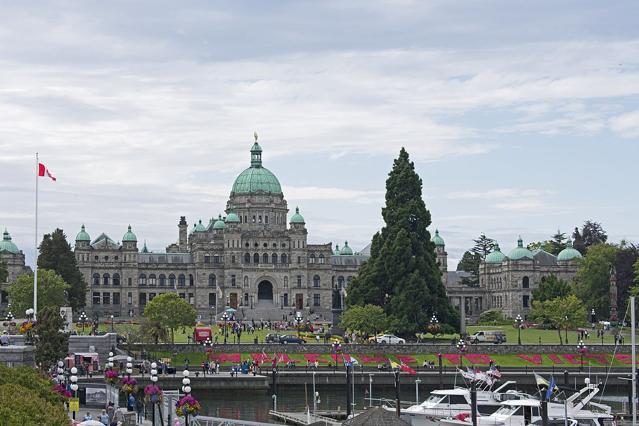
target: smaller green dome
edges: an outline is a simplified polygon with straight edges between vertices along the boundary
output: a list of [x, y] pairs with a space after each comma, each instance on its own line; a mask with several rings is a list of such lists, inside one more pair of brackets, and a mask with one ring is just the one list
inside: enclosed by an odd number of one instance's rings
[[445, 246], [444, 240], [443, 239], [439, 234], [439, 233], [438, 229], [435, 230], [435, 234], [432, 238], [431, 241], [437, 246]]
[[341, 249], [340, 254], [341, 255], [353, 255], [353, 253], [352, 249], [348, 246], [348, 242], [346, 241], [345, 240], [344, 247]]
[[506, 257], [500, 250], [499, 244], [495, 244], [494, 250], [486, 256], [485, 261], [487, 263], [495, 264], [499, 264], [503, 262], [506, 258]]
[[340, 246], [336, 244], [335, 250], [333, 251], [333, 255], [339, 256], [341, 253], [339, 247]]
[[122, 242], [137, 242], [137, 238], [135, 234], [132, 231], [131, 225], [128, 226], [128, 231], [126, 232], [122, 238]]
[[144, 245], [141, 251], [141, 253], [150, 253], [150, 252], [147, 247], [146, 241], [144, 241]]
[[240, 220], [236, 213], [230, 212], [226, 218], [226, 223], [240, 223]]
[[292, 224], [305, 224], [305, 221], [303, 217], [299, 212], [299, 207], [296, 207], [295, 214], [291, 217], [290, 222]]
[[582, 257], [581, 253], [577, 250], [573, 248], [572, 241], [568, 239], [567, 246], [567, 247], [560, 252], [557, 257], [558, 262], [559, 261], [568, 261], [580, 258], [582, 258]]
[[517, 260], [528, 259], [532, 260], [534, 257], [533, 253], [528, 249], [523, 246], [523, 241], [520, 235], [518, 242], [518, 246], [509, 253], [508, 258], [511, 260]]
[[206, 230], [205, 226], [202, 224], [202, 220], [200, 218], [197, 225], [195, 225], [193, 232], [205, 232]]
[[85, 225], [83, 224], [82, 223], [81, 230], [77, 235], [76, 237], [76, 241], [83, 241], [90, 242], [91, 240], [89, 235], [85, 230]]
[[220, 214], [217, 221], [216, 220], [213, 226], [213, 229], [224, 229], [225, 225], [225, 223]]
[[17, 246], [12, 241], [11, 237], [6, 228], [5, 228], [2, 241], [0, 241], [0, 252], [5, 251], [15, 254], [19, 254], [19, 250]]

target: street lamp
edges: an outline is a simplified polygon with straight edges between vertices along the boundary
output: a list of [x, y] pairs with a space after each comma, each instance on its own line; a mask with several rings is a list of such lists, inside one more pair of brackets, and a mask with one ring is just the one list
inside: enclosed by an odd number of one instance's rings
[[303, 319], [300, 312], [298, 311], [296, 314], [295, 318], [294, 320], [296, 325], [298, 337], [300, 337], [300, 325], [303, 321]]
[[226, 346], [227, 342], [227, 322], [229, 318], [227, 312], [225, 311], [222, 316], [222, 318], [224, 325], [224, 331], [223, 329], [224, 335], [224, 343]]
[[583, 340], [580, 340], [577, 345], [577, 349], [580, 354], [580, 359], [581, 357], [580, 364], [580, 373], [583, 369], [583, 361], [584, 353], [588, 352], [587, 351], [587, 347], [584, 343]]
[[565, 324], [565, 341], [567, 345], [568, 343], [568, 317], [566, 314], [564, 318]]
[[516, 325], [518, 330], [518, 345], [521, 345], [521, 328], [523, 323], [523, 319], [520, 314], [518, 314], [515, 320]]
[[337, 368], [337, 353], [341, 350], [341, 346], [338, 342], [334, 342], [332, 345], [332, 347], [335, 357], [334, 372], [336, 372]]
[[433, 314], [430, 320], [429, 329], [432, 335], [432, 340], [433, 346], [435, 343], [435, 335], [439, 332], [440, 326], [439, 326], [437, 317]]
[[[73, 395], [75, 399], [77, 397], [78, 383], [77, 385], [78, 378], [76, 374], [77, 374], [77, 369], [78, 368], [74, 367], [71, 370], [71, 374], [70, 379], [71, 383], [70, 387], [73, 392]], [[73, 420], [75, 420], [75, 411], [73, 411]]]
[[[157, 365], [156, 362], [152, 362], [154, 363], [151, 363], [151, 369], [150, 373], [151, 375], [150, 379], [153, 385], [157, 385], [156, 384], [158, 380], [157, 373], [158, 373], [157, 369]], [[152, 425], [155, 425], [155, 406], [158, 399], [158, 395], [152, 395], [150, 399], [150, 400], [152, 404]]]
[[594, 328], [596, 321], [596, 313], [594, 309], [595, 308], [591, 309], [590, 317], [592, 326]]
[[[189, 364], [185, 365], [185, 369], [183, 372], [182, 387], [182, 391], [187, 397], [191, 392], [190, 380], [189, 377], [190, 373], [188, 369], [188, 365]], [[185, 418], [185, 425], [188, 426], [189, 424], [188, 411], [184, 412]]]
[[466, 350], [466, 344], [464, 340], [460, 338], [456, 346], [460, 353], [460, 368], [463, 367], [463, 354]]
[[109, 368], [110, 369], [112, 370], [114, 366], [114, 354], [113, 352], [109, 352], [108, 360], [108, 364], [107, 364]]
[[57, 376], [56, 378], [59, 384], [63, 384], [65, 380], [64, 371], [64, 362], [62, 361], [58, 361], [57, 366]]
[[[32, 345], [33, 343], [32, 327], [26, 331], [25, 336], [25, 344], [28, 345]], [[25, 313], [29, 323], [34, 319], [35, 313], [34, 308], [30, 308], [25, 311]]]
[[111, 321], [111, 330], [113, 334], [114, 331], [114, 316], [113, 313], [110, 317]]
[[421, 382], [421, 381], [418, 377], [415, 381], [415, 384], [416, 400], [419, 405], [419, 385]]
[[9, 322], [13, 320], [14, 318], [14, 316], [11, 311], [10, 308], [9, 309], [6, 315], [6, 321], [10, 321]]
[[82, 325], [82, 334], [84, 334], [85, 326], [86, 323], [88, 318], [87, 317], [85, 312], [83, 311], [80, 316], [79, 319]]

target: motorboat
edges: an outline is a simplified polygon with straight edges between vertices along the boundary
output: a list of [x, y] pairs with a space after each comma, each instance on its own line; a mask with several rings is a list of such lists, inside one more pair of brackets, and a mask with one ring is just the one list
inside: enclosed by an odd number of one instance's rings
[[[454, 417], [462, 413], [468, 413], [471, 409], [471, 397], [469, 388], [456, 387], [452, 389], [434, 390], [424, 402], [400, 410], [400, 417], [414, 426], [436, 426], [441, 418]], [[516, 383], [512, 381], [507, 381], [495, 390], [480, 389], [476, 391], [478, 412], [480, 415], [487, 416], [499, 409], [503, 401], [511, 400], [528, 399], [533, 398], [528, 394], [514, 390], [505, 390], [505, 388]], [[389, 411], [395, 411], [395, 407], [383, 407]]]

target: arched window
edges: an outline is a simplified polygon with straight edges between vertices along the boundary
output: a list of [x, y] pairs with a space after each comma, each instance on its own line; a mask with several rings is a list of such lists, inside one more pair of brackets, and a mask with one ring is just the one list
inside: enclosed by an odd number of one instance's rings
[[93, 276], [93, 285], [99, 286], [100, 284], [100, 275], [98, 273], [94, 273]]
[[258, 264], [259, 264], [260, 257], [258, 253], [255, 253], [253, 257], [253, 263]]
[[156, 275], [154, 274], [150, 274], [148, 280], [148, 285], [151, 286], [156, 286]]
[[320, 279], [319, 275], [315, 275], [313, 278], [313, 287], [320, 287]]
[[313, 253], [311, 253], [309, 257], [309, 263], [314, 264], [315, 262], [315, 254]]
[[248, 288], [249, 287], [249, 283], [248, 276], [245, 276], [244, 279], [244, 288]]
[[113, 285], [116, 286], [120, 286], [120, 277], [118, 273], [114, 273], [113, 276]]
[[324, 264], [325, 262], [324, 256], [323, 254], [319, 254], [319, 262], [320, 264]]
[[249, 253], [245, 253], [244, 256], [244, 263], [248, 264], [250, 263], [251, 257]]
[[215, 288], [216, 286], [216, 278], [215, 274], [210, 274], [208, 278], [208, 286], [211, 287]]
[[276, 253], [273, 253], [271, 257], [272, 261], [271, 263], [276, 264], [278, 259], [278, 257]]
[[184, 274], [180, 274], [178, 277], [178, 286], [180, 287], [184, 287], [185, 285], [185, 276]]
[[104, 273], [106, 274], [103, 274], [103, 285], [108, 286], [110, 282], [110, 275], [108, 273]]
[[262, 263], [266, 264], [269, 263], [269, 258], [268, 254], [264, 253], [262, 257]]
[[288, 278], [286, 275], [284, 278], [284, 282], [283, 286], [284, 288], [288, 288]]
[[147, 282], [146, 279], [146, 275], [144, 274], [140, 274], [139, 277], [139, 285], [142, 286], [146, 286]]
[[191, 274], [189, 274], [189, 286], [194, 286], [194, 276]]
[[166, 286], [166, 276], [164, 274], [160, 274], [159, 277], [159, 286], [163, 287]]
[[529, 288], [529, 278], [528, 276], [524, 276], [522, 280], [522, 288]]
[[282, 254], [281, 257], [281, 262], [282, 264], [286, 264], [288, 263], [287, 259], [287, 255], [286, 254]]
[[174, 274], [170, 274], [169, 277], [169, 287], [174, 288], [175, 286], [175, 276]]
[[338, 287], [341, 288], [339, 289], [344, 288], [344, 278], [343, 276], [339, 276], [338, 279]]

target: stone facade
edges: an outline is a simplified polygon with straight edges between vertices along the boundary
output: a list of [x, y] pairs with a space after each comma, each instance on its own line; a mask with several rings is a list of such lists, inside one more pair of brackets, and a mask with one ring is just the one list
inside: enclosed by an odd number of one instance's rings
[[296, 310], [330, 320], [333, 287], [344, 289], [355, 274], [358, 267], [368, 256], [356, 253], [346, 243], [342, 250], [332, 248], [332, 244], [309, 244], [306, 224], [298, 209], [287, 221], [289, 209], [276, 177], [261, 165], [261, 149], [256, 141], [251, 151], [251, 167], [238, 175], [225, 208], [226, 215], [193, 224], [190, 231], [185, 217], [179, 219], [177, 241], [167, 246], [165, 252], [157, 253], [148, 251], [146, 244], [139, 250], [137, 238], [130, 227], [119, 244], [103, 233], [92, 241], [83, 228], [76, 238], [75, 253], [79, 267], [89, 287], [86, 300], [87, 312], [101, 317], [113, 315], [117, 317], [140, 315], [149, 301], [159, 294], [170, 291], [176, 292], [194, 306], [203, 320], [222, 313], [225, 307], [229, 306], [241, 312], [240, 317], [256, 319], [281, 319]]
[[4, 263], [7, 269], [8, 273], [7, 279], [4, 282], [0, 282], [0, 310], [5, 311], [9, 302], [8, 298], [7, 287], [16, 280], [17, 277], [23, 273], [32, 271], [25, 264], [25, 255], [13, 242], [8, 231], [4, 229], [2, 241], [0, 241], [0, 262]]

